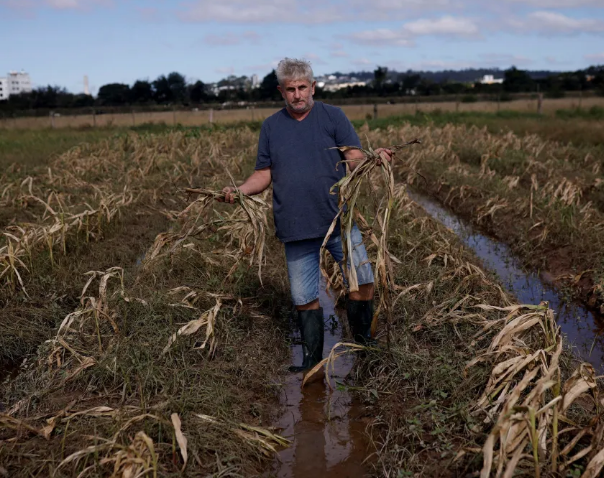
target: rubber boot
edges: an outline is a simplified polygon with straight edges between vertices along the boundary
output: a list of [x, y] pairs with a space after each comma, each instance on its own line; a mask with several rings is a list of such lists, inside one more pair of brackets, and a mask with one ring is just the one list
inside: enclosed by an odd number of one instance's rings
[[362, 345], [368, 345], [375, 344], [375, 340], [371, 337], [371, 326], [373, 318], [373, 314], [374, 310], [373, 305], [373, 300], [365, 301], [349, 300], [347, 302], [347, 315], [352, 335], [355, 342]]
[[303, 354], [303, 361], [301, 366], [293, 366], [289, 367], [290, 372], [303, 372], [311, 369], [321, 361], [324, 341], [324, 332], [323, 309], [321, 308], [314, 310], [308, 310], [298, 311], [298, 323], [300, 330], [302, 340]]

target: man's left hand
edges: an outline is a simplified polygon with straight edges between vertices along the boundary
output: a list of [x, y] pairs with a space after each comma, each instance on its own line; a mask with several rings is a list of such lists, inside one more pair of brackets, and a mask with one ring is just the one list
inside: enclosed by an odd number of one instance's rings
[[381, 161], [384, 160], [390, 162], [392, 161], [392, 154], [393, 156], [392, 150], [384, 148], [379, 148], [374, 151], [379, 155], [380, 159], [379, 161], [378, 159], [378, 163], [381, 164]]

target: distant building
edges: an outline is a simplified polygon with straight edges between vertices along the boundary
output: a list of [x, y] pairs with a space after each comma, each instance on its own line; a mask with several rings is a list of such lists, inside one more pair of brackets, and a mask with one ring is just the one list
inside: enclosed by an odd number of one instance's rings
[[7, 78], [0, 78], [0, 101], [5, 100], [7, 100], [9, 96], [8, 82]]
[[318, 87], [331, 92], [341, 89], [349, 87], [360, 86], [367, 86], [367, 81], [361, 81], [357, 78], [353, 76], [347, 76], [343, 75], [339, 76], [333, 75], [326, 76], [321, 76], [316, 78]]
[[251, 86], [252, 88], [256, 88], [260, 86], [260, 82], [259, 78], [257, 74], [253, 74], [251, 77]]
[[502, 79], [496, 79], [495, 80], [494, 75], [484, 75], [482, 79], [478, 81], [483, 84], [502, 84], [504, 80]]
[[31, 80], [29, 74], [23, 71], [20, 72], [12, 71], [8, 73], [7, 77], [0, 78], [0, 100], [7, 100], [10, 96], [23, 93], [30, 93], [32, 90]]

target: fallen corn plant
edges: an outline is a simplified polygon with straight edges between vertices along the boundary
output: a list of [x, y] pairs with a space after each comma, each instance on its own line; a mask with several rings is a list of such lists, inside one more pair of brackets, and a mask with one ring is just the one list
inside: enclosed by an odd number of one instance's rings
[[249, 266], [257, 265], [259, 278], [262, 284], [262, 267], [265, 262], [265, 249], [266, 234], [268, 227], [266, 214], [269, 207], [265, 200], [261, 197], [245, 195], [239, 192], [235, 192], [236, 209], [230, 213], [222, 214], [212, 208], [217, 200], [224, 198], [224, 193], [207, 189], [189, 188], [185, 191], [190, 195], [194, 195], [198, 197], [175, 217], [183, 222], [180, 233], [163, 233], [158, 235], [144, 262], [149, 263], [156, 258], [173, 252], [179, 247], [193, 248], [192, 243], [183, 244], [189, 239], [204, 238], [206, 233], [223, 232], [227, 239], [223, 249], [214, 251], [222, 256], [234, 257], [235, 261], [225, 279], [230, 277], [236, 269], [239, 263], [249, 257]]
[[[359, 150], [365, 156], [353, 170], [332, 187], [331, 194], [338, 194], [339, 211], [332, 223], [325, 237], [321, 248], [322, 256], [326, 246], [338, 223], [341, 225], [342, 248], [344, 257], [342, 267], [350, 292], [355, 292], [359, 290], [357, 275], [353, 260], [352, 230], [355, 222], [355, 217], [361, 221], [364, 226], [368, 224], [357, 209], [363, 183], [368, 182], [371, 187], [372, 196], [376, 205], [375, 215], [378, 230], [376, 235], [374, 230], [371, 231], [371, 240], [377, 247], [377, 255], [375, 263], [375, 280], [379, 295], [379, 304], [375, 311], [371, 327], [372, 336], [376, 334], [378, 317], [381, 311], [386, 313], [387, 335], [388, 344], [390, 339], [390, 330], [393, 320], [391, 295], [394, 289], [392, 262], [397, 260], [388, 252], [388, 227], [395, 199], [395, 191], [393, 170], [390, 162], [385, 160], [373, 148], [366, 149], [348, 146], [333, 148], [343, 152], [354, 150]], [[385, 190], [385, 197], [379, 197], [379, 191], [375, 188], [371, 178], [372, 174], [378, 170]], [[407, 146], [420, 143], [418, 139], [399, 145], [390, 147], [393, 153]], [[351, 162], [344, 159], [344, 163]]]
[[[562, 338], [552, 310], [543, 303], [540, 307], [516, 305], [503, 308], [481, 305], [484, 310], [494, 309], [508, 312], [501, 329], [493, 338], [486, 352], [469, 363], [468, 368], [482, 361], [494, 361], [495, 365], [482, 395], [475, 405], [474, 415], [483, 417], [485, 423], [495, 423], [483, 447], [484, 462], [481, 477], [489, 477], [494, 466], [496, 477], [510, 477], [519, 469], [531, 468], [535, 477], [569, 473], [577, 461], [585, 458], [587, 463], [581, 476], [587, 478], [599, 477], [604, 465], [604, 425], [594, 368], [584, 362], [564, 381], [560, 367], [560, 357], [562, 353]], [[578, 425], [572, 415], [572, 405], [578, 401], [593, 407], [598, 415], [586, 426]], [[526, 345], [532, 342], [542, 347], [527, 349]], [[539, 337], [536, 341], [531, 335]]]

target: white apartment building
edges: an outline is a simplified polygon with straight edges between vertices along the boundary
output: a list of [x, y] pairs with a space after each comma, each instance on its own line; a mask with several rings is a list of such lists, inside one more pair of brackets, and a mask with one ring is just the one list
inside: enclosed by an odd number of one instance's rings
[[478, 81], [483, 84], [502, 84], [504, 80], [502, 79], [498, 79], [494, 78], [494, 75], [484, 75], [482, 79]]
[[0, 78], [0, 101], [8, 99], [9, 95], [8, 83], [7, 78]]
[[11, 95], [23, 93], [30, 93], [32, 90], [31, 80], [29, 74], [23, 71], [19, 72], [15, 71], [10, 71], [6, 77], [0, 79], [0, 100], [7, 100]]

